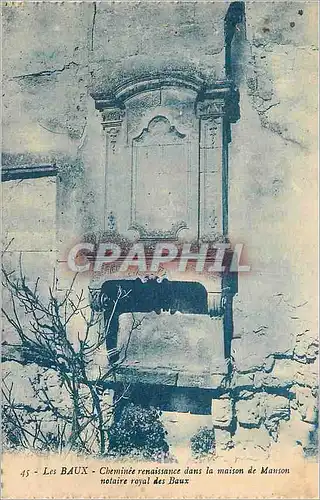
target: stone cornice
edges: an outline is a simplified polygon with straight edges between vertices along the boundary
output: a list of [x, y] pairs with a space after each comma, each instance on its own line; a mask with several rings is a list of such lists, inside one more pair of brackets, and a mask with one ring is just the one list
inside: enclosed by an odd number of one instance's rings
[[[197, 94], [196, 100], [199, 102], [209, 100], [224, 100], [226, 106], [231, 100], [237, 107], [238, 101], [238, 94], [231, 80], [219, 80], [208, 82], [197, 76], [190, 76], [172, 73], [153, 76], [148, 76], [137, 79], [128, 80], [115, 88], [112, 94], [93, 93], [92, 96], [95, 101], [95, 108], [101, 111], [109, 109], [116, 109], [120, 110], [125, 108], [125, 103], [128, 99], [144, 92], [161, 89], [167, 87], [179, 87], [192, 90]], [[233, 117], [238, 113], [232, 113]]]
[[3, 181], [18, 180], [38, 178], [45, 177], [49, 177], [56, 176], [58, 171], [56, 164], [25, 164], [23, 165], [18, 165], [2, 166], [1, 173], [1, 180]]

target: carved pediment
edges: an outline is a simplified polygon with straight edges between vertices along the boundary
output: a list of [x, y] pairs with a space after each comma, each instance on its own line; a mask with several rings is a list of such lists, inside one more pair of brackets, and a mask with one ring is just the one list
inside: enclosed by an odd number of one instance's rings
[[186, 137], [186, 134], [180, 133], [170, 122], [165, 116], [156, 116], [151, 120], [146, 128], [144, 128], [139, 136], [133, 139], [134, 143], [138, 145], [169, 144], [173, 144], [179, 142]]

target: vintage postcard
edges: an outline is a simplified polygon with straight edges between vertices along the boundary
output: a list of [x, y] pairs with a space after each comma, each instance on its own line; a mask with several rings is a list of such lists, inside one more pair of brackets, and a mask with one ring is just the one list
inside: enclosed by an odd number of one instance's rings
[[43, 1], [2, 1], [2, 403], [2, 499], [134, 499], [209, 498], [304, 499], [318, 498], [318, 209], [318, 1], [205, 1], [201, 0]]

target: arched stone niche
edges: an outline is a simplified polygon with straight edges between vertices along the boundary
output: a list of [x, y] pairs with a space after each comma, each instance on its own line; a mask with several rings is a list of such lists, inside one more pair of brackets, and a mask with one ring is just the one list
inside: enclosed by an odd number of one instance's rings
[[[237, 118], [238, 96], [230, 81], [216, 81], [209, 85], [199, 78], [172, 74], [126, 82], [116, 88], [112, 96], [94, 95], [96, 106], [101, 112], [106, 141], [104, 187], [104, 231], [113, 230], [131, 239], [176, 240], [188, 241], [203, 240], [214, 241], [227, 234], [228, 163], [227, 159], [230, 123]], [[110, 227], [110, 213], [112, 222]]]

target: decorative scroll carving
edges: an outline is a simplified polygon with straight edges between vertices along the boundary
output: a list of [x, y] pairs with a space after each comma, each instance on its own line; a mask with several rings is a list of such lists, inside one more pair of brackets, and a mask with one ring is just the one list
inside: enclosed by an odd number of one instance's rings
[[90, 288], [89, 286], [90, 302], [91, 308], [95, 311], [102, 311], [104, 308], [106, 304], [105, 303], [103, 294], [101, 294], [101, 288]]
[[115, 153], [117, 137], [120, 131], [120, 126], [118, 127], [107, 128], [106, 131], [108, 135], [109, 139], [109, 143], [112, 153]]
[[112, 126], [121, 125], [124, 115], [124, 110], [117, 107], [112, 107], [110, 108], [106, 108], [102, 110], [102, 116], [103, 120], [102, 123], [103, 127], [108, 126]]
[[108, 224], [108, 230], [113, 231], [117, 230], [116, 229], [116, 219], [115, 215], [112, 211], [110, 212], [109, 213], [107, 218]]
[[133, 139], [134, 143], [162, 144], [179, 142], [187, 136], [181, 133], [173, 126], [172, 126], [167, 118], [159, 115], [152, 119], [149, 123], [147, 128], [144, 128], [139, 136]]
[[214, 147], [216, 143], [216, 139], [218, 127], [221, 125], [218, 120], [212, 117], [206, 117], [203, 119], [204, 125], [204, 135], [205, 133], [204, 142], [207, 147]]
[[135, 230], [139, 233], [139, 240], [153, 240], [157, 241], [162, 240], [169, 240], [174, 241], [178, 240], [178, 232], [184, 229], [188, 229], [188, 225], [184, 221], [180, 221], [174, 224], [173, 224], [171, 229], [166, 231], [160, 230], [149, 230], [145, 227], [141, 225], [136, 222], [133, 222], [128, 229]]
[[223, 315], [223, 309], [222, 296], [220, 292], [209, 292], [207, 298], [208, 296], [208, 312], [211, 317], [219, 317]]
[[150, 275], [140, 276], [138, 278], [142, 283], [146, 283], [151, 280], [155, 280], [157, 283], [161, 283], [164, 279], [168, 279], [164, 276], [159, 276], [152, 274], [148, 274]]
[[110, 150], [115, 153], [117, 138], [121, 128], [122, 122], [124, 115], [124, 110], [116, 107], [107, 108], [102, 111], [103, 120], [102, 123], [103, 128], [106, 132], [109, 139]]
[[225, 100], [223, 99], [216, 99], [212, 100], [206, 99], [206, 100], [198, 102], [197, 105], [197, 117], [201, 118], [218, 117], [223, 116], [225, 113]]
[[162, 279], [157, 276], [150, 276], [145, 279], [138, 278], [134, 280], [130, 280], [123, 279], [106, 281], [101, 288], [90, 289], [91, 299], [91, 307], [97, 310], [104, 310], [107, 314], [112, 312], [114, 308], [114, 302], [118, 295], [120, 289], [127, 292], [119, 302], [115, 314], [119, 315], [126, 312], [150, 312], [155, 311], [159, 313], [163, 310], [169, 311], [173, 314], [178, 311], [182, 313], [199, 314], [208, 314], [207, 290], [200, 282], [174, 281], [170, 281], [166, 278]]
[[216, 213], [214, 209], [213, 208], [209, 216], [208, 217], [208, 226], [209, 226], [211, 230], [216, 230], [217, 228], [218, 223], [218, 219], [216, 215]]

